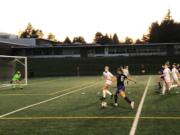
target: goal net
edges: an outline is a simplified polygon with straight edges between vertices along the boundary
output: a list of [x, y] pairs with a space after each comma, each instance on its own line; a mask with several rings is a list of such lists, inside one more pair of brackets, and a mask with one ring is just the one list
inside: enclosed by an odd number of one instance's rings
[[28, 79], [27, 74], [27, 57], [16, 56], [12, 56], [0, 55], [0, 87], [5, 87], [12, 86], [12, 84], [10, 83], [14, 74], [18, 71], [20, 71], [21, 75], [21, 76], [20, 80], [22, 85], [27, 85], [28, 82], [27, 77]]

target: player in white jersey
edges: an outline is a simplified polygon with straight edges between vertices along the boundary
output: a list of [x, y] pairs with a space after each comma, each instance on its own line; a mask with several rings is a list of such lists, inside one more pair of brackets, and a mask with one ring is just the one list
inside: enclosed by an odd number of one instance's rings
[[[127, 67], [126, 65], [123, 69], [123, 74], [128, 77], [130, 76], [129, 69], [128, 65]], [[126, 81], [128, 85], [128, 80], [126, 80]]]
[[103, 96], [103, 100], [105, 100], [106, 96], [106, 94], [109, 94], [112, 98], [113, 96], [113, 94], [109, 91], [109, 87], [112, 85], [113, 77], [114, 77], [112, 73], [109, 71], [109, 67], [107, 66], [105, 66], [103, 74], [103, 79], [104, 77], [105, 82], [102, 89], [103, 91], [102, 92]]
[[179, 72], [176, 67], [176, 66], [175, 62], [172, 66], [173, 66], [172, 71], [173, 84], [174, 82], [176, 85], [171, 86], [174, 87], [180, 86], [179, 78], [180, 76]]
[[170, 91], [172, 83], [171, 78], [171, 70], [170, 72], [169, 66], [170, 65], [166, 64], [165, 63], [163, 73], [164, 81], [162, 93], [164, 95], [166, 90]]
[[123, 70], [124, 75], [129, 76], [130, 75], [129, 72], [129, 67], [127, 66], [125, 66]]

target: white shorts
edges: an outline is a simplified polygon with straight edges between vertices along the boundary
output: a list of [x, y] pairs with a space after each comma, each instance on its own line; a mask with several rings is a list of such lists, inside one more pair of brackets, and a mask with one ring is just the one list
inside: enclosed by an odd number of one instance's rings
[[168, 77], [165, 77], [164, 79], [166, 83], [170, 83], [171, 81], [172, 80]]
[[108, 80], [107, 81], [106, 79], [105, 84], [110, 85], [112, 85], [112, 81]]

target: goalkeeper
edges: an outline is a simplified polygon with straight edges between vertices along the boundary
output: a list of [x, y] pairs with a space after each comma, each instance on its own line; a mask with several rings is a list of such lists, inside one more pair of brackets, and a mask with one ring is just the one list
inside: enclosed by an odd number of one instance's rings
[[18, 86], [22, 89], [24, 88], [22, 87], [20, 79], [21, 79], [21, 75], [20, 71], [17, 71], [13, 76], [11, 82], [11, 83], [14, 89], [16, 86], [16, 85], [20, 85]]

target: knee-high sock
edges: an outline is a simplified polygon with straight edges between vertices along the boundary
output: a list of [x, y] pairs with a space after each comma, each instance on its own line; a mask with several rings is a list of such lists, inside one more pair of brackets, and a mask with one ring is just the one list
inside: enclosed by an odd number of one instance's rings
[[116, 93], [114, 96], [115, 103], [117, 103], [118, 99], [118, 95]]
[[177, 85], [171, 85], [170, 89], [171, 89], [179, 86]]
[[112, 95], [112, 93], [108, 90], [106, 90], [106, 93], [110, 95]]
[[162, 88], [161, 83], [162, 82], [158, 82], [159, 89], [161, 89]]
[[162, 93], [164, 96], [166, 89], [166, 85], [164, 81], [162, 89]]
[[124, 98], [126, 101], [127, 102], [130, 104], [131, 104], [131, 101], [127, 96]]
[[102, 91], [103, 97], [104, 98], [106, 98], [106, 90], [104, 90]]

